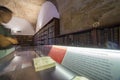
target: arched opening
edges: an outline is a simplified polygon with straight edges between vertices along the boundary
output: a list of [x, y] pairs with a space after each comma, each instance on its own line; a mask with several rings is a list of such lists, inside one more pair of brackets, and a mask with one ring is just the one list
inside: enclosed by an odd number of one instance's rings
[[4, 24], [3, 23], [4, 26], [11, 29], [12, 36], [13, 35], [34, 35], [34, 31], [33, 27], [27, 20], [17, 17], [12, 17], [12, 19], [8, 22], [10, 23]]
[[36, 32], [41, 28], [54, 17], [57, 18], [59, 18], [59, 14], [57, 10], [57, 9], [54, 4], [49, 1], [47, 1], [44, 3], [43, 4], [41, 8], [40, 12], [38, 16], [37, 24], [36, 28]]

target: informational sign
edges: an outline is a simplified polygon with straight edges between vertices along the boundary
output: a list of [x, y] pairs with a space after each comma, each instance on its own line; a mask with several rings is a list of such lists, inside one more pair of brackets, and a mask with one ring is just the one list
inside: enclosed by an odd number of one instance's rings
[[55, 61], [51, 58], [47, 56], [48, 57], [38, 57], [33, 59], [35, 70], [35, 71], [39, 71], [44, 70], [50, 68], [55, 67]]
[[84, 76], [90, 79], [91, 80], [120, 80], [120, 50], [116, 50], [102, 49], [90, 48], [74, 47], [68, 47], [67, 52], [62, 62], [62, 65], [82, 76]]

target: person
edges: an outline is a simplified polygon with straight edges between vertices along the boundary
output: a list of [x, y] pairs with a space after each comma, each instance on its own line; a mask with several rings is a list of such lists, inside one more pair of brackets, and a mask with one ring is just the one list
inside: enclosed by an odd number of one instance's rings
[[5, 48], [13, 44], [17, 44], [19, 42], [14, 38], [12, 38], [9, 31], [8, 30], [10, 29], [5, 28], [5, 26], [1, 23], [7, 23], [11, 20], [12, 16], [12, 11], [9, 9], [3, 6], [0, 6], [0, 49], [3, 48]]

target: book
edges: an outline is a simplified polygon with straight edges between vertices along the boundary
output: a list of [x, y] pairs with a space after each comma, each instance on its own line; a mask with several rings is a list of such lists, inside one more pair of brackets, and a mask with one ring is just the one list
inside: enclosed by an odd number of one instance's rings
[[50, 68], [55, 67], [55, 62], [51, 57], [47, 56], [43, 57], [38, 57], [33, 59], [35, 70], [36, 72], [39, 71], [45, 70]]

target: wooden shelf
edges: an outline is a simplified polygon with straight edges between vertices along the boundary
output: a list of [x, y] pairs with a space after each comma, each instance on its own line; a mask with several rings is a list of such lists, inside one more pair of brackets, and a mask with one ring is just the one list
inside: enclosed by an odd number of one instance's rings
[[40, 29], [34, 36], [34, 44], [39, 46], [40, 45], [59, 45], [74, 46], [92, 47], [94, 47], [107, 48], [106, 44], [108, 43], [106, 42], [110, 42], [118, 45], [119, 47], [120, 43], [120, 27], [119, 25], [113, 26], [99, 27], [83, 30], [85, 31], [80, 31], [66, 34], [60, 35], [60, 32], [59, 19], [53, 18], [50, 22]]
[[53, 39], [56, 37], [54, 36], [58, 36], [60, 32], [58, 31], [60, 31], [59, 28], [60, 30], [59, 25], [59, 19], [55, 18], [54, 18], [51, 20], [43, 27], [34, 35], [34, 41], [35, 43], [33, 44], [38, 45], [43, 45], [48, 44], [46, 45], [53, 44], [55, 43]]

